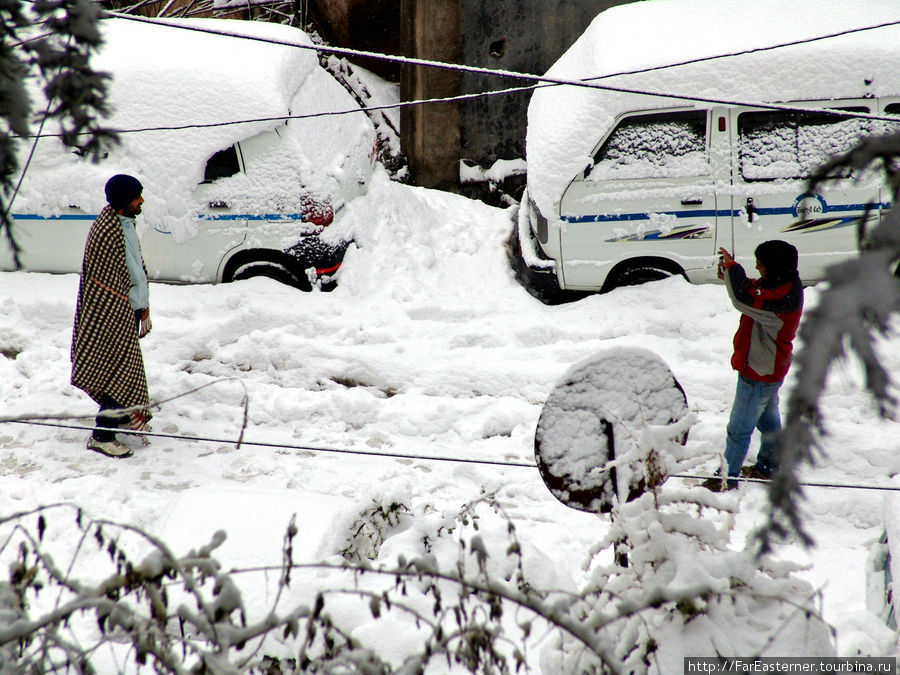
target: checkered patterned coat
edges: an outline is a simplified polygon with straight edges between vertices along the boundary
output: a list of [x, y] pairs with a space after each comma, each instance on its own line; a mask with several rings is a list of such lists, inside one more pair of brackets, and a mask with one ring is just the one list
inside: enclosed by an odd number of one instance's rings
[[84, 391], [98, 403], [105, 394], [127, 408], [148, 405], [148, 390], [134, 313], [128, 301], [130, 278], [126, 263], [125, 242], [120, 221], [114, 210], [108, 204], [101, 212], [89, 231], [84, 253], [71, 348], [72, 384]]

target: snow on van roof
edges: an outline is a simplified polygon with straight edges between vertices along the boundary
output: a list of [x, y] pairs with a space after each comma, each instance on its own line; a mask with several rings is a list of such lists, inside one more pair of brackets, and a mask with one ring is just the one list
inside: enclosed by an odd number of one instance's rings
[[[900, 4], [895, 0], [867, 0], [863, 3], [838, 0], [647, 0], [608, 9], [597, 16], [586, 31], [548, 71], [550, 77], [575, 80], [601, 76], [603, 85], [653, 92], [745, 102], [773, 102], [895, 95], [900, 92], [900, 26], [895, 25], [787, 47], [630, 75], [609, 76], [614, 74], [792, 42], [900, 20]], [[629, 111], [695, 104], [690, 101], [569, 86], [541, 87], [534, 92], [528, 109], [527, 152], [529, 194], [545, 217], [557, 216], [560, 198], [571, 180], [588, 165], [597, 143], [606, 135], [617, 116]]]
[[[296, 28], [270, 23], [210, 19], [202, 20], [168, 21], [168, 25], [121, 19], [101, 20], [104, 46], [91, 62], [94, 68], [112, 73], [115, 78], [110, 101], [115, 110], [115, 121], [124, 128], [224, 121], [285, 114], [293, 94], [307, 75], [317, 64], [315, 51], [197, 31], [189, 28], [226, 32], [305, 46], [312, 44], [308, 36]], [[249, 135], [246, 126], [239, 131], [224, 131], [230, 137]], [[125, 104], [135, 97], [143, 103], [140, 107]], [[222, 101], [228, 101], [228, 108], [222, 109]]]
[[[296, 92], [319, 66], [313, 50], [188, 30], [176, 26], [196, 27], [271, 39], [301, 45], [313, 44], [307, 35], [298, 29], [282, 25], [231, 20], [167, 20], [168, 25], [123, 19], [106, 19], [99, 22], [105, 43], [91, 61], [93, 68], [112, 74], [107, 99], [112, 115], [102, 123], [116, 129], [219, 123], [246, 119], [275, 118], [290, 114]], [[42, 137], [15, 205], [15, 212], [54, 213], [72, 204], [95, 214], [105, 203], [103, 185], [113, 173], [129, 173], [141, 178], [147, 198], [145, 216], [162, 219], [165, 214], [189, 212], [188, 195], [203, 179], [206, 160], [215, 152], [261, 132], [285, 124], [277, 120], [185, 130], [124, 133], [103, 161], [96, 165], [79, 158], [56, 139]], [[22, 142], [21, 152], [30, 150], [30, 144]], [[36, 110], [44, 104], [36, 95]], [[349, 95], [342, 105], [353, 102]]]

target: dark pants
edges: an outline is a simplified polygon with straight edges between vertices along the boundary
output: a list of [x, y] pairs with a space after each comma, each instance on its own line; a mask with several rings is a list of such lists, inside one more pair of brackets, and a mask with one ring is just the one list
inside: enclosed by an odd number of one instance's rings
[[99, 442], [108, 442], [116, 439], [114, 430], [120, 426], [129, 424], [130, 418], [128, 414], [116, 415], [103, 414], [104, 411], [120, 409], [124, 407], [108, 395], [104, 395], [100, 402], [100, 408], [99, 413], [96, 419], [95, 427], [103, 427], [93, 431], [93, 438]]
[[[104, 411], [120, 409], [124, 407], [110, 396], [105, 395], [101, 398], [100, 405], [99, 414], [96, 419], [95, 427], [102, 427], [102, 429], [95, 430], [92, 435], [95, 440], [99, 442], [107, 442], [115, 440], [115, 432], [111, 430], [130, 423], [130, 417], [128, 414], [116, 415], [103, 415]], [[140, 327], [140, 319], [142, 310], [135, 310], [136, 329], [139, 331]]]

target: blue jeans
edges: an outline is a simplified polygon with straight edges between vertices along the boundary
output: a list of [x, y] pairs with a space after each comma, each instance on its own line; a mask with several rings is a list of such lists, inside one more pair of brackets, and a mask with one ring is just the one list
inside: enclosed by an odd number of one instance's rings
[[757, 468], [764, 473], [773, 473], [777, 465], [774, 455], [774, 436], [781, 428], [778, 392], [783, 382], [769, 383], [759, 382], [739, 375], [734, 401], [729, 422], [727, 426], [725, 458], [728, 466], [728, 476], [738, 476], [747, 453], [754, 428], [761, 432], [761, 442], [756, 464]]

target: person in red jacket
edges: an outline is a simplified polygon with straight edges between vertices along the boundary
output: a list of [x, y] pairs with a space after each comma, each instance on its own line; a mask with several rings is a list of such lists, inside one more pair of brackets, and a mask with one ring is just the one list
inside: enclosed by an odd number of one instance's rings
[[[760, 279], [750, 279], [728, 251], [720, 247], [719, 278], [724, 279], [732, 304], [741, 314], [739, 326], [734, 338], [734, 350], [730, 365], [738, 372], [738, 382], [726, 435], [725, 459], [730, 480], [742, 474], [754, 478], [769, 478], [777, 467], [774, 438], [781, 427], [778, 393], [792, 361], [792, 345], [803, 309], [803, 286], [797, 269], [798, 253], [794, 246], [784, 241], [772, 240], [761, 243], [755, 251]], [[755, 465], [742, 469], [754, 428], [760, 431], [761, 441]], [[703, 486], [718, 491], [737, 487], [737, 482], [733, 480], [724, 481], [718, 477], [704, 481]]]

